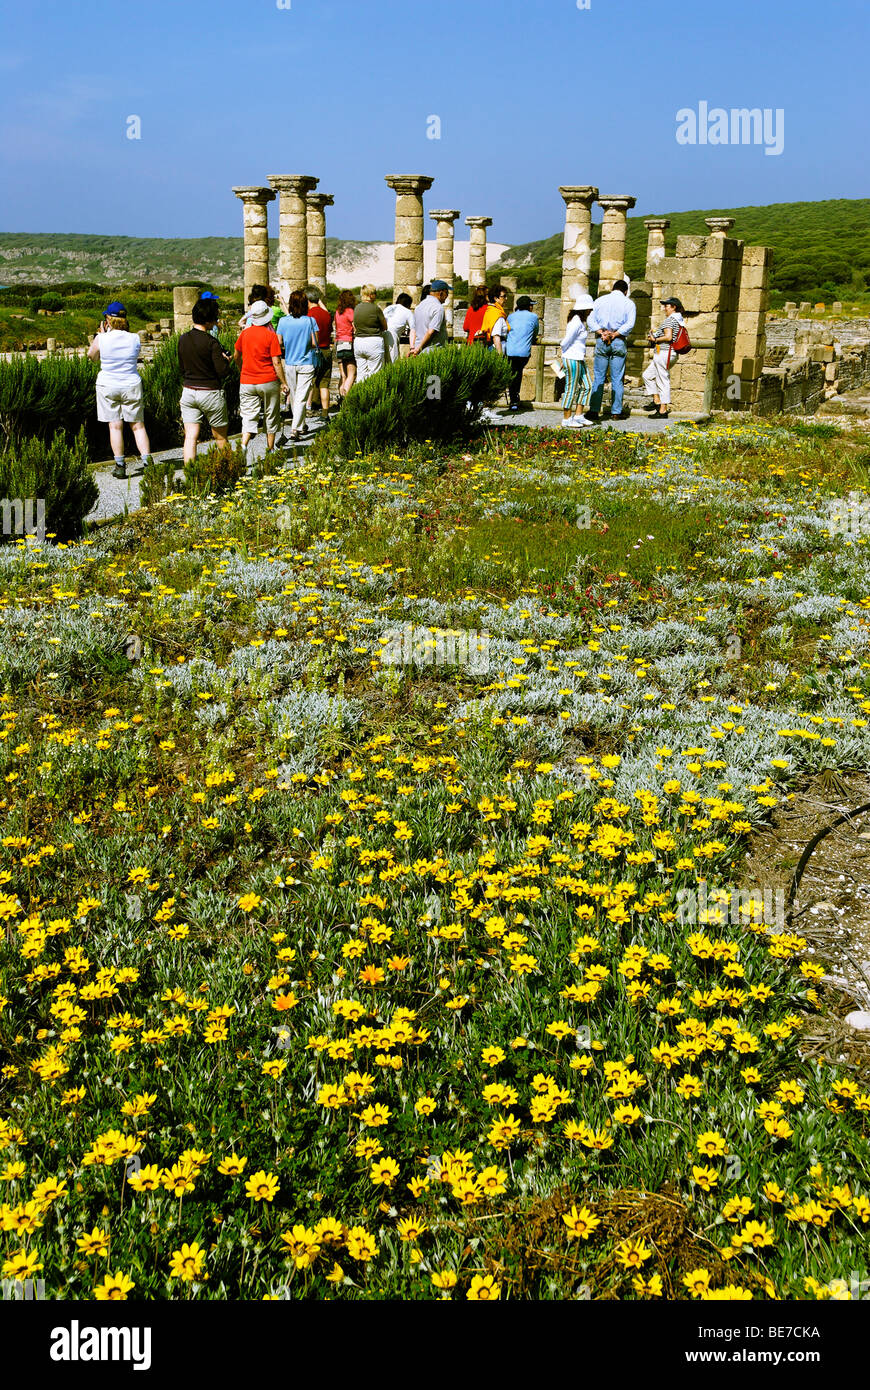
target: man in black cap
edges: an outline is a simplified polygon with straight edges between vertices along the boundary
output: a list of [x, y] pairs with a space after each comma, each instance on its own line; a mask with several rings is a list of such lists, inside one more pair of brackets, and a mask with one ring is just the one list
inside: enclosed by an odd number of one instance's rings
[[642, 377], [647, 393], [653, 396], [650, 418], [666, 419], [669, 414], [668, 407], [671, 399], [669, 370], [676, 357], [671, 345], [684, 322], [684, 310], [680, 300], [669, 295], [659, 303], [670, 311], [659, 328], [649, 333], [649, 341], [653, 349], [652, 359], [644, 371]]

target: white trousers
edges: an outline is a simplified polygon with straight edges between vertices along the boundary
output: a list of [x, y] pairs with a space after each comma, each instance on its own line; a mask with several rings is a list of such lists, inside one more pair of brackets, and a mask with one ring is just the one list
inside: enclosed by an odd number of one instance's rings
[[294, 366], [286, 365], [286, 373], [292, 401], [292, 414], [291, 429], [295, 432], [299, 430], [305, 419], [307, 403], [310, 395], [316, 368], [312, 365], [300, 365]]
[[[666, 405], [670, 403], [671, 397], [668, 358], [668, 347], [666, 345], [656, 349], [650, 362], [642, 374], [642, 378], [648, 394], [659, 395], [661, 404]], [[670, 366], [676, 359], [675, 354], [670, 352]]]
[[354, 338], [354, 352], [357, 364], [357, 382], [361, 382], [378, 372], [384, 364], [385, 354], [383, 336], [373, 336]]

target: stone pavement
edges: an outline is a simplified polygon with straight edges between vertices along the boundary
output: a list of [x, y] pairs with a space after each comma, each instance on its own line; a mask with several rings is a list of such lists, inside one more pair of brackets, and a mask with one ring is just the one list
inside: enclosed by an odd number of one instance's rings
[[[99, 491], [98, 502], [86, 518], [86, 522], [99, 524], [137, 510], [140, 506], [141, 461], [128, 455], [128, 470], [135, 468], [135, 475], [124, 480], [112, 478], [111, 463], [97, 466], [94, 475]], [[485, 410], [482, 419], [491, 428], [507, 427], [560, 428], [562, 421], [561, 411], [550, 409], [525, 409], [515, 413], [498, 408]], [[628, 420], [612, 421], [606, 418], [592, 429], [610, 428], [627, 433], [661, 433], [681, 421], [673, 415], [668, 422], [650, 420], [645, 414], [632, 414]], [[265, 434], [259, 433], [248, 446], [248, 460], [251, 467], [265, 452]], [[153, 454], [155, 461], [177, 460], [179, 476], [183, 471], [181, 446]], [[311, 420], [308, 431], [296, 447], [304, 449], [309, 446], [315, 436], [324, 426], [320, 420]], [[212, 446], [211, 441], [199, 445], [199, 453]], [[577, 435], [590, 434], [593, 430], [577, 429]], [[289, 425], [285, 425], [284, 439], [289, 435]], [[232, 436], [230, 441], [235, 444], [241, 436]]]

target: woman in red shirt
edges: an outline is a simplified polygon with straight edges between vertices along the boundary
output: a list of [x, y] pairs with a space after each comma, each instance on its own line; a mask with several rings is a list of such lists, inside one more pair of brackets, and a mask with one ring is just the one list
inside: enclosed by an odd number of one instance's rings
[[262, 300], [251, 304], [248, 310], [249, 326], [240, 333], [235, 343], [235, 364], [240, 367], [240, 386], [239, 403], [242, 420], [242, 448], [246, 447], [252, 436], [257, 433], [260, 411], [263, 410], [268, 450], [274, 449], [276, 436], [281, 427], [281, 388], [287, 386], [281, 342], [271, 325], [272, 309]]
[[463, 328], [467, 336], [467, 344], [473, 344], [475, 335], [481, 328], [488, 301], [486, 286], [475, 288], [471, 294], [470, 304], [464, 319]]
[[342, 290], [339, 296], [335, 314], [335, 333], [336, 355], [341, 376], [339, 394], [342, 399], [355, 382], [357, 369], [353, 348], [353, 327], [354, 311], [357, 302], [352, 290]]

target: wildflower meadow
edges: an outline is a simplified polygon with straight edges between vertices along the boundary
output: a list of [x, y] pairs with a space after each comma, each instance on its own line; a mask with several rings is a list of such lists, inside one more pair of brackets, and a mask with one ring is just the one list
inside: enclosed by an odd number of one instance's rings
[[868, 1276], [870, 1067], [804, 1048], [805, 1033], [839, 1003], [826, 979], [835, 965], [746, 862], [755, 840], [816, 776], [858, 773], [870, 764], [870, 545], [835, 522], [837, 502], [867, 485], [870, 450], [835, 428], [746, 421], [646, 435], [497, 430], [461, 448], [433, 443], [339, 459], [325, 447], [206, 496], [176, 495], [74, 540], [25, 538], [0, 547], [0, 1044], [0, 1245], [4, 1281], [42, 1280], [46, 1298], [72, 1300], [792, 1300], [849, 1298]]

